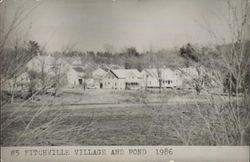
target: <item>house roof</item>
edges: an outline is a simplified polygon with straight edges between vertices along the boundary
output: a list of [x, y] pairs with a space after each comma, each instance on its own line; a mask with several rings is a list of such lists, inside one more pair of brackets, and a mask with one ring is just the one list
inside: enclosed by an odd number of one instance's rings
[[158, 77], [157, 73], [157, 69], [144, 69], [145, 72], [152, 77]]
[[83, 68], [79, 67], [73, 67], [74, 70], [78, 72], [82, 72], [81, 73], [85, 72]]
[[158, 78], [159, 76], [158, 77], [159, 73], [158, 75], [159, 71], [161, 76], [163, 78], [165, 78], [165, 76], [170, 76], [170, 75], [174, 76], [175, 74], [175, 72], [168, 68], [161, 68], [159, 69], [153, 68], [149, 69], [144, 69], [145, 73], [146, 71], [147, 73], [148, 74], [152, 77]]
[[93, 71], [93, 76], [96, 77], [103, 77], [108, 73], [106, 71], [101, 68], [99, 68]]
[[111, 72], [118, 78], [122, 78], [120, 79], [124, 78], [127, 78], [131, 75], [133, 75], [139, 78], [143, 77], [142, 76], [140, 72], [136, 69], [114, 69], [116, 70], [111, 70]]
[[116, 64], [107, 64], [109, 65], [105, 64], [100, 64], [98, 67], [106, 71], [106, 72], [111, 70], [118, 69], [124, 69], [124, 67]]

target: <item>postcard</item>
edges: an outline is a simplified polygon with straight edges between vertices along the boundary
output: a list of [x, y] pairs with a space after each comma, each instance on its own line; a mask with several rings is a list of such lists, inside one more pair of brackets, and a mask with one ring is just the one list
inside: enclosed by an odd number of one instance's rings
[[250, 0], [106, 0], [0, 0], [0, 4], [1, 110], [1, 161], [5, 162], [80, 161], [123, 161], [206, 162], [249, 162], [250, 128]]

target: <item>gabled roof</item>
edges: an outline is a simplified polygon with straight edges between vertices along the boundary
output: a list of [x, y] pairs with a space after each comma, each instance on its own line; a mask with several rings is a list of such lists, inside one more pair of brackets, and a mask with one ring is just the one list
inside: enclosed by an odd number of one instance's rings
[[158, 77], [157, 70], [158, 69], [144, 69], [145, 72], [152, 77], [156, 77], [157, 78]]
[[114, 69], [116, 70], [111, 70], [111, 71], [117, 78], [124, 79], [128, 78], [130, 75], [134, 75], [135, 77], [140, 78], [142, 77], [141, 73], [136, 69]]
[[145, 73], [146, 71], [147, 73], [148, 74], [152, 77], [157, 78], [160, 76], [158, 75], [162, 75], [159, 77], [165, 78], [163, 77], [166, 76], [167, 73], [168, 77], [170, 75], [175, 75], [175, 72], [168, 68], [161, 68], [159, 69], [153, 68], [149, 69], [144, 69]]
[[97, 69], [93, 71], [93, 77], [103, 77], [108, 73], [106, 71], [101, 68], [97, 68]]

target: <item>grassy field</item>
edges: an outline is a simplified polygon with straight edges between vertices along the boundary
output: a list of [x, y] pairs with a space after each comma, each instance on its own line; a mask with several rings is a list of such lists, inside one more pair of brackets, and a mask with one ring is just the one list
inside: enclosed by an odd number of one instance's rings
[[[97, 93], [93, 90], [88, 90], [84, 94], [68, 93], [62, 94], [58, 97], [38, 96], [39, 100], [30, 102], [25, 105], [16, 104], [8, 105], [3, 109], [1, 121], [3, 123], [1, 141], [1, 146], [12, 146], [16, 145], [21, 146], [42, 145], [114, 145], [181, 145], [185, 144], [200, 145], [213, 145], [207, 138], [208, 134], [205, 129], [205, 123], [194, 113], [197, 105], [193, 103], [191, 99], [192, 93], [171, 91], [172, 90], [160, 93], [150, 92], [146, 93], [129, 91], [127, 92], [102, 91]], [[201, 95], [195, 99], [203, 110], [207, 111], [210, 105], [204, 102], [205, 95]], [[155, 102], [163, 102], [166, 104], [148, 104]], [[184, 143], [189, 141], [196, 141], [191, 143]], [[100, 104], [97, 106], [93, 103], [100, 103]], [[105, 107], [101, 103], [107, 103]], [[178, 93], [183, 93], [183, 95], [177, 94]]]
[[[152, 115], [153, 109], [146, 107], [113, 108], [77, 109], [78, 110], [59, 108], [62, 110], [47, 110], [38, 116], [26, 131], [27, 133], [23, 137], [16, 141], [18, 137], [22, 134], [33, 115], [35, 114], [36, 110], [32, 110], [27, 112], [21, 112], [14, 114], [22, 118], [16, 121], [2, 133], [2, 145], [6, 146], [15, 144], [20, 145], [141, 145], [164, 144], [182, 144], [177, 138], [168, 124], [168, 115], [173, 115], [173, 111], [177, 112], [177, 107], [175, 106], [160, 108], [162, 107], [155, 107], [163, 112], [164, 120], [162, 121], [166, 124], [162, 125], [157, 123], [157, 116]], [[47, 123], [56, 117], [55, 112], [61, 115], [62, 119], [58, 119], [57, 123], [47, 125]], [[8, 116], [5, 113], [3, 117]], [[78, 128], [79, 130], [74, 130], [74, 128]], [[164, 126], [164, 129], [159, 128]], [[83, 128], [83, 130], [79, 129]]]
[[[194, 99], [189, 95], [195, 93], [187, 89], [186, 91], [168, 89], [164, 90], [159, 93], [159, 90], [147, 90], [149, 91], [141, 90], [133, 90], [119, 91], [115, 90], [97, 89], [99, 90], [93, 89], [88, 89], [84, 91], [76, 89], [77, 90], [65, 91], [61, 93], [56, 97], [52, 97], [47, 95], [39, 96], [35, 97], [38, 99], [33, 101], [34, 104], [42, 104], [45, 102], [55, 104], [81, 104], [104, 103], [111, 103], [115, 104], [126, 103], [130, 103], [153, 102], [163, 102], [168, 100], [177, 101], [175, 100], [181, 101], [185, 100]], [[200, 95], [198, 99], [202, 99], [204, 95]]]

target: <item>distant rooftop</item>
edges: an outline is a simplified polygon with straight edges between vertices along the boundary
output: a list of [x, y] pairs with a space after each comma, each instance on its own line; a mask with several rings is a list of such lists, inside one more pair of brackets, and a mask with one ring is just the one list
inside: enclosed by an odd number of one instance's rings
[[74, 70], [78, 72], [82, 72], [81, 73], [85, 72], [83, 68], [79, 67], [73, 67]]
[[142, 77], [141, 73], [136, 69], [114, 69], [116, 70], [111, 70], [111, 72], [119, 78], [126, 78], [131, 75], [133, 75], [137, 77]]

